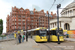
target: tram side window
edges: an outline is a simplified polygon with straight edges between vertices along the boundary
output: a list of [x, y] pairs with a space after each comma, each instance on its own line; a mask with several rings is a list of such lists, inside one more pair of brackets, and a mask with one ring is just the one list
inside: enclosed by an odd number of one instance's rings
[[32, 30], [31, 34], [34, 35], [34, 32]]
[[39, 35], [39, 31], [36, 31], [36, 35]]
[[52, 30], [51, 33], [51, 35], [56, 35], [56, 31], [54, 30]]
[[33, 35], [36, 35], [36, 31], [33, 31]]
[[51, 35], [51, 31], [48, 32], [47, 30], [47, 35]]

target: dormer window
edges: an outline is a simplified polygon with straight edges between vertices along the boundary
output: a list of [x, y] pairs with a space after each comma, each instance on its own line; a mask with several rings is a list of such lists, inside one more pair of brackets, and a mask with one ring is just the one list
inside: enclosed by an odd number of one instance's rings
[[22, 9], [19, 11], [24, 11]]
[[30, 14], [34, 14], [32, 10], [30, 13]]

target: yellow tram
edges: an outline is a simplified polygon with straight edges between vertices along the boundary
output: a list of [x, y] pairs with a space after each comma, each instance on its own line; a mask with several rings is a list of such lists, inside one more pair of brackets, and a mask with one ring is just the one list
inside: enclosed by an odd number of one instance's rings
[[47, 38], [46, 33], [47, 35], [47, 29], [44, 27], [41, 27], [37, 28], [29, 30], [28, 31], [31, 37], [37, 42], [47, 42]]
[[[49, 34], [47, 30], [47, 35], [50, 35], [49, 39], [51, 40], [49, 41], [58, 41], [57, 29], [58, 28], [54, 28], [50, 29]], [[60, 41], [64, 41], [63, 30], [62, 28], [59, 28], [59, 39]]]

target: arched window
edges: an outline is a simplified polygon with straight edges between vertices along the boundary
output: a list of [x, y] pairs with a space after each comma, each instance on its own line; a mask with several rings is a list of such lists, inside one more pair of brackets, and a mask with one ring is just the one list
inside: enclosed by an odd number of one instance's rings
[[65, 23], [64, 26], [64, 30], [70, 30], [70, 25], [67, 23]]

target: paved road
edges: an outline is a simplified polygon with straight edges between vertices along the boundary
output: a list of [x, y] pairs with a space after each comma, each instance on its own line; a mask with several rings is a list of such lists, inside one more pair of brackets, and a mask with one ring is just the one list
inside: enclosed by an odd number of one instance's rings
[[41, 50], [37, 44], [36, 42], [35, 44], [35, 41], [29, 38], [27, 43], [25, 40], [24, 43], [18, 44], [19, 45], [15, 44], [17, 42], [14, 40], [10, 41], [0, 42], [0, 50]]
[[16, 43], [15, 45], [15, 40], [12, 41], [0, 42], [0, 50], [75, 50], [75, 42], [71, 42], [65, 41], [67, 42], [63, 42], [60, 44], [55, 43], [57, 42], [52, 42], [40, 43], [35, 43], [35, 41], [31, 39], [29, 39], [27, 43], [25, 40], [25, 42], [17, 45]]
[[60, 44], [55, 43], [57, 42], [49, 42], [45, 43], [38, 43], [39, 47], [43, 50], [75, 50], [75, 42], [63, 42]]

